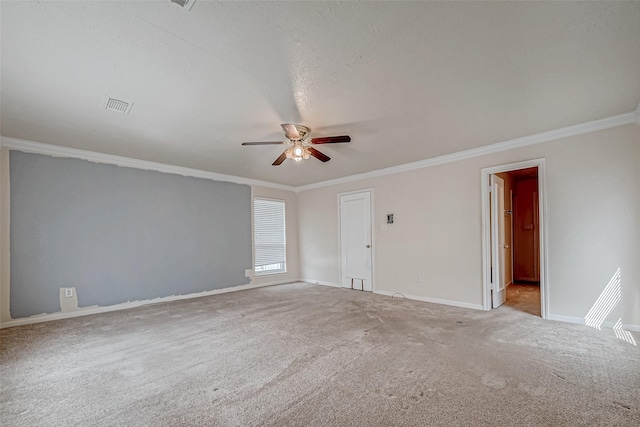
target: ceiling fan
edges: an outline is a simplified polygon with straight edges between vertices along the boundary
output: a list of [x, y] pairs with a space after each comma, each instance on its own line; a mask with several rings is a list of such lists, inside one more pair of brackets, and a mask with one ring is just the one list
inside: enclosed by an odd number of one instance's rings
[[311, 146], [311, 144], [316, 144], [347, 143], [351, 141], [350, 136], [346, 135], [340, 136], [313, 138], [308, 138], [310, 131], [308, 127], [300, 125], [288, 124], [281, 125], [285, 133], [287, 140], [283, 141], [267, 142], [245, 142], [241, 145], [271, 145], [288, 144], [289, 146], [274, 162], [272, 165], [277, 166], [281, 164], [286, 158], [292, 158], [298, 162], [304, 159], [308, 159], [311, 155], [323, 162], [328, 162], [330, 158], [318, 150]]

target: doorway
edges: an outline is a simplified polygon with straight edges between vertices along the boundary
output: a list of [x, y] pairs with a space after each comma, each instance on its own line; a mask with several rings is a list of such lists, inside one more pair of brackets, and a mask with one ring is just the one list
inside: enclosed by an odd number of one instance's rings
[[373, 291], [372, 254], [372, 233], [371, 190], [352, 193], [339, 194], [340, 241], [341, 269], [341, 287], [366, 291]]
[[491, 175], [504, 181], [504, 222], [503, 226], [505, 237], [504, 263], [506, 272], [505, 282], [506, 288], [506, 300], [505, 304], [517, 310], [540, 316], [539, 231], [539, 223], [538, 206], [539, 202], [538, 187], [538, 167], [520, 169]]
[[483, 280], [484, 306], [485, 311], [497, 307], [505, 303], [515, 309], [546, 318], [548, 314], [548, 283], [546, 279], [546, 245], [544, 219], [546, 200], [545, 189], [544, 158], [529, 161], [482, 169], [483, 263], [484, 276]]

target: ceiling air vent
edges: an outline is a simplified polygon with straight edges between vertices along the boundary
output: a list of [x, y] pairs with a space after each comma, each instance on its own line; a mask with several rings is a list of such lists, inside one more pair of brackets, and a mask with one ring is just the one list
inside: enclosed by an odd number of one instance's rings
[[185, 9], [190, 11], [194, 4], [196, 0], [170, 0], [172, 4], [173, 3], [176, 4], [181, 7]]
[[131, 103], [108, 97], [106, 99], [105, 108], [108, 110], [114, 111], [126, 114], [130, 114], [129, 113], [133, 104]]

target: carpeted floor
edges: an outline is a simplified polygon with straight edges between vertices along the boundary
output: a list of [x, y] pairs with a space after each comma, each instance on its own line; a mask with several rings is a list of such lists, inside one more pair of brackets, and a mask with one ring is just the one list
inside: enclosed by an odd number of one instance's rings
[[1, 364], [0, 423], [4, 426], [219, 425], [223, 426], [286, 425], [475, 425], [640, 425], [640, 348], [616, 338], [612, 330], [595, 330], [585, 326], [548, 321], [507, 306], [487, 312], [444, 306], [316, 285], [291, 284], [149, 306], [117, 312], [1, 330], [0, 359]]

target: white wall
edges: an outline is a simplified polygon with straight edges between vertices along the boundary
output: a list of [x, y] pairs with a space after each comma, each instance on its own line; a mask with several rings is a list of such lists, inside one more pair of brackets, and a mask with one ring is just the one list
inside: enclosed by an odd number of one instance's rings
[[[374, 188], [375, 277], [374, 284], [376, 291], [399, 292], [425, 298], [438, 299], [475, 306], [482, 305], [481, 215], [480, 172], [482, 168], [543, 157], [547, 159], [547, 215], [549, 263], [550, 315], [583, 319], [619, 266], [622, 272], [623, 300], [608, 319], [615, 321], [621, 316], [625, 324], [640, 325], [640, 199], [640, 127], [635, 124], [422, 169], [305, 191], [298, 194], [298, 206], [301, 277], [309, 281], [339, 284], [339, 256], [337, 193], [367, 188]], [[379, 231], [388, 213], [394, 213], [395, 223], [385, 232]]]

